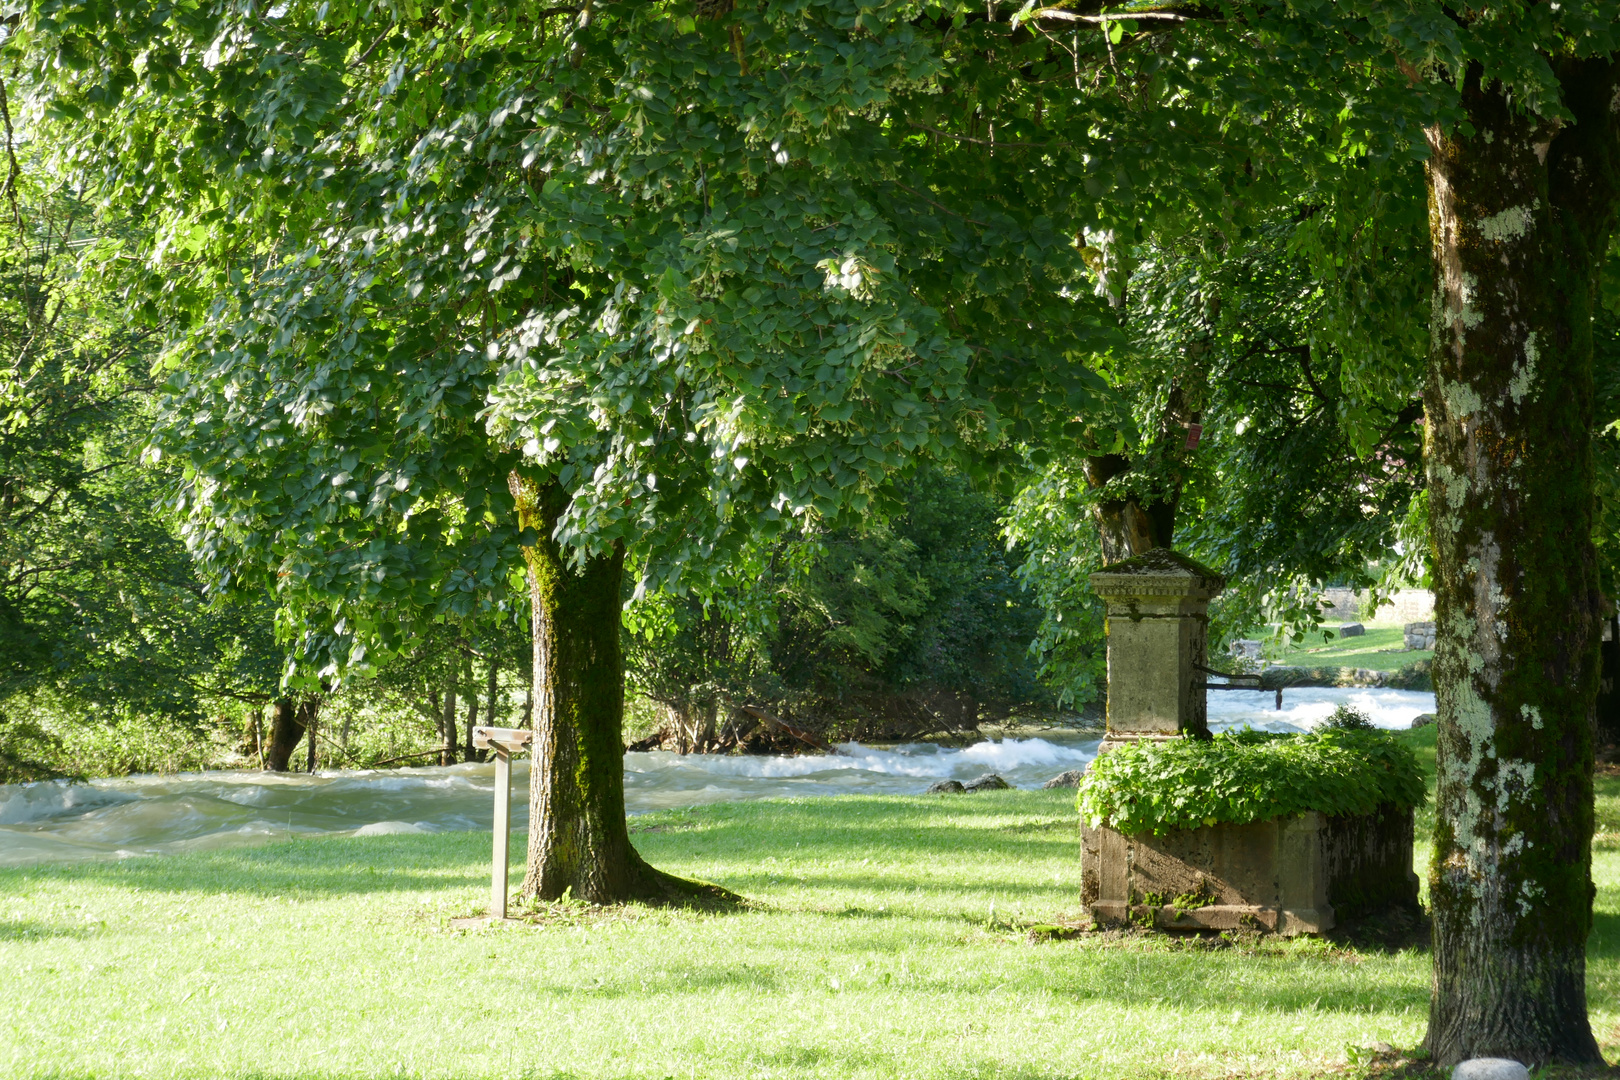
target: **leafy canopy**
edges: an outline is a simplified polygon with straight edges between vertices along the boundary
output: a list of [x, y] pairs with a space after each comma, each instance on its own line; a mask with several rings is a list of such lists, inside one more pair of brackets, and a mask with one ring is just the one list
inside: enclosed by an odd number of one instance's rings
[[895, 479], [922, 457], [981, 464], [1026, 444], [1120, 428], [1085, 363], [1117, 340], [1093, 295], [1081, 241], [1207, 227], [1239, 240], [1290, 193], [1350, 164], [1419, 158], [1423, 123], [1454, 120], [1454, 79], [1470, 63], [1511, 81], [1528, 107], [1560, 111], [1547, 54], [1612, 50], [1615, 4], [1494, 5], [1475, 23], [1458, 23], [1440, 3], [1222, 3], [1150, 20], [1023, 5], [785, 0], [763, 4], [391, 5], [330, 0], [261, 4], [40, 0], [23, 6], [5, 49], [23, 63], [66, 163], [93, 177], [108, 200], [145, 216], [155, 241], [137, 251], [147, 316], [182, 319], [161, 450], [185, 463], [193, 545], [221, 583], [272, 576], [283, 600], [283, 635], [301, 637], [305, 675], [362, 664], [366, 648], [403, 649], [420, 621], [498, 604], [517, 562], [508, 472], [539, 471], [570, 495], [557, 537], [580, 550], [635, 545], [651, 586], [732, 554], [753, 534], [886, 509]]

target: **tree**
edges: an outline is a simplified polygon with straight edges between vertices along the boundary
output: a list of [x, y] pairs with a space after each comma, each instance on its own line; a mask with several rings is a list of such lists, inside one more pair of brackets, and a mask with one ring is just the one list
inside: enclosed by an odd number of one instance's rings
[[[152, 309], [187, 318], [193, 334], [174, 351], [172, 422], [159, 444], [188, 468], [193, 547], [222, 583], [275, 574], [285, 633], [302, 635], [294, 678], [334, 676], [408, 647], [426, 620], [497, 604], [522, 546], [534, 619], [536, 701], [529, 895], [609, 901], [683, 889], [636, 858], [622, 816], [620, 576], [633, 547], [647, 587], [678, 583], [758, 537], [813, 516], [834, 525], [895, 506], [894, 483], [922, 455], [976, 463], [1022, 439], [1050, 438], [1096, 391], [1079, 353], [1107, 341], [1090, 304], [1065, 295], [1083, 271], [1066, 233], [1039, 211], [1052, 184], [1021, 161], [960, 160], [959, 187], [980, 193], [956, 208], [940, 201], [928, 129], [941, 103], [916, 90], [939, 66], [922, 33], [885, 34], [862, 8], [842, 3], [748, 13], [745, 43], [728, 24], [651, 7], [447, 11], [378, 25], [368, 5], [301, 4], [192, 14], [169, 9], [32, 9], [11, 47], [28, 57], [79, 164], [101, 179], [108, 201], [144, 211], [159, 236], [147, 259]], [[873, 106], [906, 99], [913, 118], [896, 129]]]
[[904, 508], [886, 520], [780, 540], [730, 574], [731, 583], [707, 599], [654, 596], [633, 609], [635, 632], [629, 636], [633, 686], [669, 707], [682, 746], [704, 750], [726, 732], [738, 739], [758, 722], [739, 713], [745, 728], [717, 723], [722, 708], [757, 705], [829, 739], [899, 739], [946, 730], [975, 731], [981, 721], [1003, 719], [1021, 709], [1045, 709], [1050, 703], [1027, 656], [1037, 614], [1017, 585], [1017, 564], [1002, 544], [996, 504], [962, 478], [930, 470], [903, 486]]
[[[1440, 718], [1438, 823], [1431, 877], [1435, 913], [1436, 979], [1427, 1046], [1440, 1064], [1494, 1054], [1529, 1061], [1600, 1061], [1586, 1017], [1584, 949], [1591, 922], [1592, 714], [1597, 675], [1599, 585], [1592, 542], [1592, 322], [1599, 266], [1611, 242], [1620, 178], [1616, 5], [1574, 5], [1244, 5], [1109, 16], [1037, 9], [1030, 18], [1101, 24], [1114, 47], [1109, 56], [1146, 130], [1103, 129], [1127, 145], [1163, 137], [1191, 83], [1204, 109], [1261, 124], [1284, 120], [1290, 141], [1242, 163], [1258, 179], [1275, 180], [1295, 166], [1325, 175], [1345, 157], [1392, 161], [1409, 152], [1425, 158], [1435, 281], [1425, 406], [1425, 457], [1439, 635], [1435, 673]], [[1149, 219], [1152, 209], [1129, 197], [1114, 204], [1121, 219]]]
[[[35, 779], [83, 767], [65, 757], [51, 731], [51, 713], [71, 713], [73, 725], [104, 724], [133, 717], [198, 728], [209, 711], [227, 702], [254, 709], [273, 693], [279, 657], [270, 636], [272, 611], [261, 594], [230, 604], [210, 605], [181, 542], [163, 476], [138, 464], [154, 412], [156, 389], [150, 376], [153, 332], [124, 324], [106, 270], [120, 222], [98, 222], [81, 192], [54, 180], [8, 127], [0, 167], [7, 170], [0, 201], [0, 778]], [[0, 85], [0, 117], [7, 100]]]

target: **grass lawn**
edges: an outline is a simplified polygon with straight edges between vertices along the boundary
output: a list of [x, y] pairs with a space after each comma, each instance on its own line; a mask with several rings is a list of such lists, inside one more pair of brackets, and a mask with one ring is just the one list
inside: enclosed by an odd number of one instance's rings
[[1433, 657], [1433, 651], [1389, 651], [1404, 649], [1404, 631], [1402, 626], [1386, 626], [1368, 625], [1365, 634], [1349, 638], [1339, 638], [1334, 627], [1329, 628], [1332, 638], [1328, 639], [1322, 630], [1306, 635], [1302, 642], [1281, 647], [1267, 644], [1264, 655], [1277, 663], [1312, 667], [1325, 666], [1353, 667], [1374, 670], [1393, 670]]
[[[7, 1078], [169, 1077], [742, 1078], [771, 1077], [1016, 1078], [1362, 1074], [1347, 1048], [1382, 1041], [1411, 1048], [1424, 1032], [1430, 974], [1426, 952], [1351, 949], [1313, 940], [1228, 944], [1103, 934], [1034, 945], [1026, 926], [1079, 915], [1077, 841], [1071, 792], [1013, 791], [951, 797], [849, 797], [728, 804], [634, 818], [637, 846], [660, 867], [722, 883], [758, 904], [730, 914], [555, 907], [544, 925], [454, 930], [448, 920], [480, 910], [488, 883], [484, 834], [441, 834], [305, 841], [222, 853], [0, 872], [0, 1072]], [[1598, 897], [1590, 976], [1594, 1027], [1612, 1058], [1620, 1047], [1620, 779], [1601, 780]], [[1432, 729], [1409, 736], [1432, 748]]]

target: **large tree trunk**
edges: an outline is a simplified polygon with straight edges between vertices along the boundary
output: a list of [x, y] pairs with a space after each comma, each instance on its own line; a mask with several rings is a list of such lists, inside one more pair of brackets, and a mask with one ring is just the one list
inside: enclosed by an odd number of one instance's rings
[[263, 754], [265, 771], [288, 772], [292, 755], [308, 729], [315, 723], [322, 700], [318, 695], [299, 698], [279, 698], [273, 704], [269, 736], [264, 745]]
[[1436, 970], [1427, 1047], [1441, 1067], [1476, 1056], [1503, 1056], [1526, 1062], [1602, 1062], [1585, 1013], [1585, 945], [1591, 925], [1590, 845], [1593, 828], [1593, 708], [1599, 673], [1599, 585], [1591, 536], [1593, 505], [1591, 319], [1595, 270], [1609, 238], [1616, 193], [1615, 68], [1605, 63], [1566, 71], [1565, 98], [1580, 122], [1562, 128], [1518, 113], [1497, 88], [1466, 84], [1463, 96], [1474, 135], [1430, 135], [1431, 230], [1437, 277], [1429, 382], [1424, 396], [1438, 642], [1434, 666], [1439, 720], [1437, 822], [1431, 878]]
[[[1153, 548], [1170, 546], [1176, 507], [1173, 501], [1161, 499], [1146, 503], [1138, 497], [1098, 498], [1094, 511], [1101, 542], [1103, 564], [1112, 564], [1141, 554]], [[1130, 471], [1130, 459], [1119, 453], [1086, 458], [1084, 468], [1088, 484], [1093, 490], [1100, 490], [1110, 481]]]
[[620, 643], [623, 549], [587, 558], [583, 566], [574, 567], [551, 535], [568, 499], [557, 483], [538, 485], [514, 475], [511, 482], [522, 526], [537, 533], [539, 542], [524, 550], [529, 572], [532, 608], [534, 702], [528, 858], [523, 897], [554, 900], [566, 894], [593, 903], [731, 896], [717, 887], [678, 880], [647, 865], [629, 842], [625, 818], [622, 737], [624, 669]]

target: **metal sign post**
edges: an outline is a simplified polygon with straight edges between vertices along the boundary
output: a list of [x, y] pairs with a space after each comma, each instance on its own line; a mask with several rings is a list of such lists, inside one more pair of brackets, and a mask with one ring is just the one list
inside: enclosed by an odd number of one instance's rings
[[474, 727], [473, 742], [476, 749], [493, 748], [496, 756], [495, 775], [492, 875], [490, 917], [499, 920], [507, 918], [511, 769], [511, 754], [524, 748], [534, 738], [531, 730], [484, 727]]

